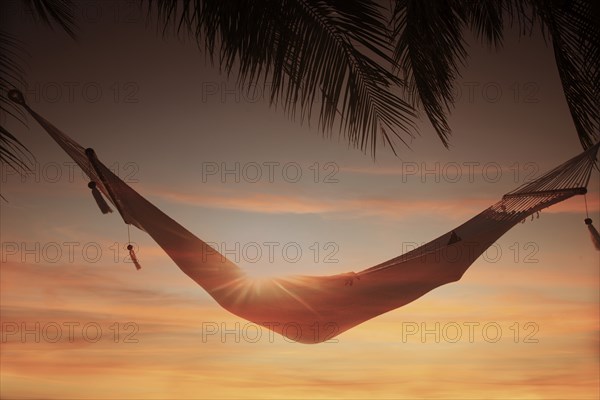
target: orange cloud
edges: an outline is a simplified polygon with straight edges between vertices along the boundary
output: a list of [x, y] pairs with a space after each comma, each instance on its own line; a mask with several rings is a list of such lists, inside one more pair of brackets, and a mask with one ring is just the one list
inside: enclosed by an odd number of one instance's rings
[[233, 191], [228, 194], [212, 194], [208, 193], [196, 194], [184, 194], [160, 190], [155, 192], [160, 196], [170, 201], [201, 207], [217, 208], [259, 213], [278, 214], [286, 213], [295, 214], [348, 214], [358, 216], [379, 216], [387, 218], [403, 218], [421, 213], [430, 215], [434, 214], [445, 215], [449, 214], [462, 216], [473, 214], [474, 210], [483, 209], [493, 203], [484, 199], [468, 199], [459, 203], [453, 203], [436, 200], [406, 200], [390, 199], [382, 197], [366, 197], [350, 199], [342, 199], [320, 198], [304, 196], [269, 194], [265, 193], [238, 193]]
[[[349, 215], [357, 217], [379, 217], [389, 219], [401, 219], [413, 216], [424, 215], [434, 215], [453, 219], [461, 219], [471, 217], [495, 203], [500, 198], [490, 198], [434, 199], [428, 197], [424, 199], [400, 199], [384, 197], [328, 198], [280, 194], [258, 193], [241, 193], [233, 190], [227, 193], [209, 193], [210, 189], [204, 188], [204, 193], [178, 193], [162, 189], [151, 191], [172, 202], [202, 207], [225, 209], [257, 213], [278, 214], [314, 214]], [[582, 198], [576, 197], [546, 209], [545, 212], [554, 213], [581, 213], [586, 211]], [[598, 196], [588, 196], [588, 209], [593, 210], [600, 208], [600, 202]]]

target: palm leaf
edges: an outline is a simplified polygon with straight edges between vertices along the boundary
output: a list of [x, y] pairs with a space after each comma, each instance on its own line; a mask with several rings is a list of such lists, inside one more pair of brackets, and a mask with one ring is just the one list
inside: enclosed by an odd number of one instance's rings
[[465, 61], [466, 54], [462, 40], [465, 28], [470, 28], [483, 42], [492, 47], [501, 47], [505, 27], [504, 16], [508, 17], [511, 25], [516, 23], [522, 35], [532, 34], [536, 24], [551, 38], [558, 70], [566, 98], [578, 136], [584, 148], [590, 147], [600, 139], [600, 33], [598, 8], [592, 1], [578, 0], [554, 1], [550, 0], [473, 0], [466, 2], [434, 0], [396, 0], [393, 16], [393, 30], [395, 42], [394, 57], [400, 67], [400, 72], [407, 80], [412, 103], [423, 108], [442, 141], [447, 145], [450, 132], [446, 117], [453, 102], [452, 85], [459, 73], [458, 67]]
[[589, 148], [600, 140], [600, 38], [599, 9], [592, 1], [572, 0], [561, 2], [542, 0], [532, 0], [531, 5], [534, 15], [538, 15], [540, 19], [544, 24], [551, 38], [558, 70], [567, 103], [578, 135], [583, 148]]
[[[26, 86], [24, 77], [25, 73], [22, 64], [24, 64], [24, 44], [4, 31], [0, 31], [0, 122], [0, 162], [22, 174], [29, 169], [33, 155], [4, 125], [8, 118], [12, 118], [24, 124], [25, 117], [21, 109], [8, 99], [8, 90], [15, 88], [22, 88]], [[74, 38], [75, 25], [73, 15], [74, 6], [72, 0], [24, 0], [25, 6], [41, 19], [45, 23], [51, 27], [55, 22], [70, 36]]]
[[412, 104], [422, 107], [443, 143], [447, 146], [451, 131], [447, 121], [446, 115], [454, 101], [453, 94], [453, 82], [459, 74], [459, 66], [464, 63], [466, 56], [462, 35], [465, 28], [467, 17], [464, 7], [453, 1], [423, 0], [396, 0], [393, 14], [393, 36], [396, 41], [395, 46], [394, 57], [399, 66], [401, 74], [407, 81]]
[[482, 42], [493, 48], [497, 48], [502, 46], [504, 26], [504, 13], [508, 6], [505, 0], [471, 0], [464, 3], [464, 12], [470, 28]]
[[36, 15], [48, 26], [52, 27], [54, 23], [58, 24], [71, 38], [75, 39], [75, 33], [76, 25], [74, 21], [74, 4], [72, 0], [23, 0], [25, 5], [30, 11]]
[[[14, 87], [24, 87], [24, 71], [21, 65], [23, 61], [23, 55], [22, 44], [17, 39], [0, 30], [0, 110], [2, 125], [8, 118], [12, 118], [24, 124], [24, 114], [12, 101], [8, 99], [8, 91]], [[4, 126], [0, 125], [0, 162], [20, 173], [26, 172], [29, 168], [31, 154], [23, 144]]]
[[315, 110], [319, 113], [318, 126], [328, 136], [336, 128], [354, 146], [364, 151], [370, 149], [374, 155], [378, 138], [391, 145], [413, 135], [415, 114], [412, 106], [401, 96], [404, 83], [391, 72], [392, 58], [384, 10], [373, 0], [327, 0], [317, 1], [295, 0], [148, 0], [148, 13], [157, 11], [164, 30], [174, 25], [180, 33], [191, 35], [205, 48], [210, 58], [229, 74], [235, 73], [240, 90], [249, 90], [257, 85], [267, 86], [270, 104], [282, 107], [292, 119], [299, 115], [301, 121], [311, 121]]

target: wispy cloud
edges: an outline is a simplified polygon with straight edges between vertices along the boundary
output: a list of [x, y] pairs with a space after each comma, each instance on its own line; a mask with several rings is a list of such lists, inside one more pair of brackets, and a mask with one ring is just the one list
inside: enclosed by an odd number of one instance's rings
[[[401, 219], [413, 216], [424, 215], [434, 215], [453, 219], [470, 217], [495, 203], [499, 198], [465, 197], [460, 200], [443, 198], [435, 199], [428, 197], [420, 199], [401, 199], [379, 196], [366, 196], [351, 198], [336, 198], [302, 195], [258, 193], [246, 193], [232, 190], [227, 193], [211, 193], [209, 188], [203, 188], [203, 193], [180, 193], [163, 189], [154, 189], [153, 192], [170, 201], [200, 207], [224, 209], [256, 213], [275, 214], [341, 214], [357, 217], [378, 217], [388, 219]], [[580, 213], [586, 210], [582, 199], [575, 198], [566, 201], [545, 210], [551, 213]], [[600, 204], [598, 196], [588, 196], [588, 208], [592, 210], [597, 209]]]

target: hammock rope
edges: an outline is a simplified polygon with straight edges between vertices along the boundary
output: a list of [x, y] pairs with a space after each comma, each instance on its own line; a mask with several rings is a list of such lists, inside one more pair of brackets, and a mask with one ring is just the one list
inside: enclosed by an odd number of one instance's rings
[[597, 229], [593, 226], [593, 222], [589, 215], [587, 200], [587, 195], [584, 195], [584, 201], [586, 214], [586, 218], [584, 219], [584, 223], [585, 223], [590, 235], [590, 237], [595, 248], [599, 251], [600, 251], [600, 234]]
[[[503, 196], [501, 200], [451, 231], [418, 248], [358, 273], [352, 272], [327, 276], [298, 276], [275, 278], [259, 281], [248, 278], [243, 270], [171, 218], [131, 188], [102, 163], [91, 149], [85, 149], [30, 108], [19, 91], [13, 90], [8, 93], [10, 99], [23, 106], [45, 130], [85, 172], [101, 194], [113, 204], [127, 225], [130, 256], [137, 269], [141, 268], [130, 241], [129, 226], [132, 225], [149, 234], [182, 271], [202, 287], [225, 309], [234, 314], [300, 343], [317, 343], [326, 341], [372, 318], [410, 303], [437, 287], [459, 280], [474, 261], [499, 238], [519, 222], [545, 208], [574, 196], [585, 194], [593, 167], [596, 163], [599, 143], [531, 182], [526, 183]], [[600, 251], [600, 236], [588, 217], [585, 222]]]

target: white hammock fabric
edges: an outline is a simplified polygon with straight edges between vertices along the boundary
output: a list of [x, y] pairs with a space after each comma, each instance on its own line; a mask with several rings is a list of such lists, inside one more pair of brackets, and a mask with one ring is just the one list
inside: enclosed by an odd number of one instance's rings
[[531, 183], [526, 184], [507, 194], [498, 202], [455, 229], [424, 245], [403, 255], [357, 273], [353, 272], [329, 276], [296, 276], [257, 281], [247, 277], [243, 271], [137, 193], [99, 161], [91, 149], [86, 150], [27, 106], [20, 92], [10, 91], [9, 98], [23, 106], [82, 169], [116, 208], [126, 222], [148, 233], [179, 267], [187, 275], [202, 287], [224, 308], [234, 314], [301, 343], [319, 343], [332, 338], [347, 330], [372, 318], [411, 302], [437, 287], [460, 279], [472, 263], [503, 234], [525, 218], [547, 207], [579, 194], [585, 194], [592, 170], [595, 164], [599, 143]]

